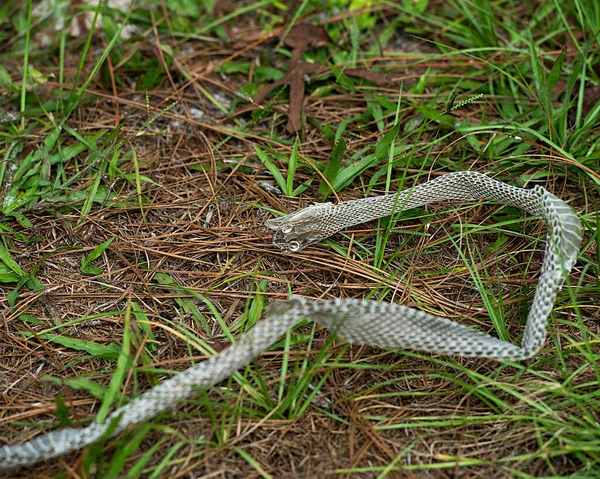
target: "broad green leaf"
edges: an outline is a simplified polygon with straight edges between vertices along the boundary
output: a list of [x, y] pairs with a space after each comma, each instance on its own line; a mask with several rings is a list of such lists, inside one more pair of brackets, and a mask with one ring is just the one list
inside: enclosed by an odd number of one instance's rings
[[[96, 266], [92, 265], [86, 265], [82, 264], [80, 268], [81, 272], [85, 274], [96, 276], [102, 274], [104, 271], [100, 268]], [[83, 259], [82, 257], [82, 263], [83, 261], [84, 257]]]
[[263, 66], [259, 66], [254, 69], [254, 80], [258, 83], [264, 83], [276, 81], [280, 79], [284, 76], [284, 72], [280, 70], [270, 67]]
[[19, 87], [14, 83], [8, 71], [4, 65], [0, 65], [0, 87], [8, 91], [15, 93], [19, 91]]
[[332, 186], [335, 191], [340, 191], [354, 180], [358, 176], [363, 172], [378, 162], [374, 153], [366, 156], [359, 161], [341, 170], [337, 176], [335, 182]]
[[144, 335], [149, 340], [145, 347], [149, 350], [153, 351], [156, 350], [156, 345], [154, 344], [155, 336], [151, 328], [150, 321], [146, 314], [140, 307], [136, 302], [132, 302], [132, 311], [140, 329], [141, 329]]
[[424, 117], [430, 121], [438, 123], [442, 126], [450, 128], [454, 128], [455, 119], [450, 115], [440, 110], [427, 107], [419, 105], [414, 105], [415, 110], [422, 114]]
[[85, 221], [89, 212], [90, 212], [94, 202], [94, 199], [96, 195], [101, 181], [103, 177], [100, 171], [96, 176], [90, 188], [88, 188], [87, 193], [88, 195], [84, 204], [81, 211], [81, 221]]
[[85, 273], [87, 272], [84, 270], [93, 271], [95, 272], [91, 274], [98, 274], [103, 273], [101, 269], [90, 266], [90, 263], [99, 257], [115, 239], [115, 237], [112, 237], [101, 244], [92, 251], [87, 257], [82, 257], [81, 262], [81, 271]]
[[44, 322], [37, 318], [31, 315], [26, 313], [21, 313], [18, 317], [19, 320], [30, 323], [40, 325], [44, 324]]
[[282, 192], [287, 192], [287, 183], [280, 171], [263, 150], [255, 144], [254, 148], [260, 161], [262, 162], [273, 176], [275, 180]]
[[334, 65], [330, 63], [330, 66], [336, 78], [336, 82], [346, 89], [353, 91], [355, 87], [354, 81]]
[[385, 126], [383, 119], [383, 111], [381, 106], [378, 102], [371, 101], [367, 103], [367, 107], [369, 112], [373, 117], [377, 125], [378, 131], [383, 132]]
[[161, 186], [153, 180], [147, 176], [143, 175], [137, 175], [134, 173], [130, 174], [122, 174], [121, 176], [125, 179], [129, 181], [133, 182], [137, 181], [138, 177], [140, 182], [142, 181], [157, 186]]
[[386, 133], [383, 137], [377, 144], [375, 150], [375, 157], [377, 161], [381, 161], [387, 158], [390, 146], [395, 140], [398, 134], [400, 128], [400, 124], [398, 122], [391, 130]]
[[548, 91], [544, 76], [544, 72], [538, 52], [538, 51], [532, 38], [529, 42], [530, 52], [530, 57], [533, 74], [534, 85], [541, 104], [545, 108], [549, 107], [548, 98]]
[[14, 307], [16, 304], [18, 298], [19, 292], [22, 287], [27, 281], [28, 278], [25, 276], [20, 278], [15, 288], [8, 293], [7, 297], [7, 301], [10, 307]]
[[328, 162], [324, 171], [324, 176], [330, 184], [322, 180], [319, 186], [319, 191], [324, 201], [331, 193], [331, 189], [329, 185], [333, 185], [339, 173], [344, 154], [347, 147], [346, 139], [340, 138], [335, 144]]
[[6, 265], [2, 264], [0, 264], [0, 283], [10, 283], [19, 281], [20, 277], [20, 276], [10, 270]]
[[[62, 346], [79, 351], [83, 351], [94, 357], [103, 359], [112, 360], [118, 359], [120, 347], [117, 343], [111, 343], [107, 345], [100, 344], [95, 342], [58, 335], [45, 333], [41, 333], [37, 335], [40, 339], [62, 345]], [[34, 337], [33, 333], [21, 331], [20, 334], [21, 334], [28, 338]]]
[[31, 152], [22, 162], [14, 175], [13, 182], [18, 183], [23, 179], [37, 172], [42, 155], [47, 155], [54, 147], [59, 137], [62, 130], [61, 128], [55, 128], [44, 140], [43, 145], [39, 148]]
[[71, 425], [71, 422], [69, 412], [69, 408], [65, 404], [63, 400], [64, 395], [64, 391], [58, 394], [55, 399], [56, 407], [55, 414], [61, 427], [67, 427]]
[[561, 71], [562, 71], [562, 67], [566, 58], [567, 48], [565, 47], [557, 58], [553, 65], [548, 77], [547, 83], [548, 87], [548, 91], [551, 95], [554, 89], [554, 88], [560, 77]]
[[379, 95], [374, 95], [374, 99], [384, 108], [390, 112], [395, 111], [396, 107], [397, 109], [397, 103], [393, 102], [386, 98]]
[[59, 163], [64, 163], [78, 155], [87, 149], [94, 151], [97, 149], [96, 143], [100, 139], [107, 133], [103, 131], [88, 138], [85, 143], [81, 141], [69, 146], [60, 149], [58, 153], [49, 156], [49, 160], [51, 165]]
[[234, 73], [243, 73], [247, 75], [250, 73], [251, 67], [251, 62], [242, 62], [228, 61], [217, 67], [213, 71], [217, 73], [231, 74]]
[[250, 316], [248, 321], [245, 326], [246, 330], [250, 329], [255, 323], [262, 315], [264, 308], [264, 300], [267, 289], [268, 281], [266, 280], [261, 280], [258, 285], [257, 293], [252, 301], [249, 311]]
[[289, 159], [288, 165], [288, 169], [286, 185], [286, 192], [288, 196], [292, 196], [294, 188], [293, 187], [293, 183], [298, 162], [298, 147], [299, 137], [297, 136], [294, 142], [292, 153]]
[[66, 384], [68, 386], [73, 389], [86, 391], [99, 400], [103, 400], [106, 393], [106, 387], [102, 386], [91, 379], [81, 376], [65, 380], [64, 379], [50, 376], [44, 376], [42, 380], [50, 381], [58, 385]]
[[104, 422], [116, 398], [121, 394], [121, 386], [130, 362], [130, 328], [131, 304], [129, 304], [125, 314], [123, 329], [123, 334], [122, 343], [117, 361], [117, 365], [112, 377], [104, 399], [98, 413], [96, 420], [101, 424]]
[[291, 196], [293, 197], [297, 197], [298, 196], [302, 193], [307, 190], [308, 186], [311, 182], [312, 178], [305, 183], [299, 186], [295, 189], [293, 191]]
[[22, 278], [28, 275], [24, 272], [18, 264], [11, 256], [8, 250], [4, 244], [0, 243], [0, 260], [11, 270], [17, 275]]

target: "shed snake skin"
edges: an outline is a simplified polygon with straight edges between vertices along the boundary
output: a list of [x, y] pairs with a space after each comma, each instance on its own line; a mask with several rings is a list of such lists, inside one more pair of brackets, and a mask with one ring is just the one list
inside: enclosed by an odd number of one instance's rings
[[293, 295], [288, 301], [271, 302], [265, 318], [222, 353], [198, 364], [162, 383], [111, 413], [102, 425], [96, 421], [83, 428], [63, 428], [38, 437], [23, 444], [0, 447], [0, 469], [8, 469], [55, 457], [84, 447], [102, 438], [110, 427], [112, 436], [133, 425], [148, 420], [202, 389], [216, 385], [247, 364], [284, 335], [286, 331], [308, 317], [349, 342], [385, 348], [417, 349], [422, 351], [467, 357], [491, 358], [497, 360], [522, 360], [536, 355], [545, 342], [547, 321], [557, 294], [577, 259], [582, 238], [581, 222], [568, 205], [540, 186], [524, 189], [508, 185], [480, 173], [464, 171], [444, 175], [395, 194], [332, 204], [316, 204], [288, 215], [267, 221], [266, 226], [274, 231], [273, 243], [287, 253], [294, 253], [347, 227], [434, 202], [452, 200], [486, 200], [519, 207], [531, 215], [540, 217], [548, 229], [543, 266], [528, 317], [521, 345], [517, 346], [458, 323], [398, 304], [348, 299], [311, 300]]

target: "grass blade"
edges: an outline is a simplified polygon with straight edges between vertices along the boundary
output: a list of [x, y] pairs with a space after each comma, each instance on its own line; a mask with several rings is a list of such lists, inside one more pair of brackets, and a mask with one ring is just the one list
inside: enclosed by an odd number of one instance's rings
[[286, 190], [287, 196], [292, 197], [294, 190], [294, 180], [295, 174], [298, 164], [298, 149], [299, 137], [296, 137], [293, 147], [291, 155], [289, 159], [286, 186]]
[[346, 139], [340, 138], [335, 144], [324, 171], [324, 176], [327, 181], [321, 180], [319, 187], [319, 193], [321, 194], [322, 200], [326, 200], [332, 191], [330, 185], [334, 184], [340, 169], [341, 165], [347, 146]]
[[130, 301], [125, 312], [122, 341], [121, 348], [116, 367], [112, 377], [104, 399], [98, 412], [96, 419], [101, 425], [104, 422], [117, 397], [121, 394], [121, 386], [126, 375], [127, 370], [131, 362], [130, 357], [130, 328], [131, 304]]

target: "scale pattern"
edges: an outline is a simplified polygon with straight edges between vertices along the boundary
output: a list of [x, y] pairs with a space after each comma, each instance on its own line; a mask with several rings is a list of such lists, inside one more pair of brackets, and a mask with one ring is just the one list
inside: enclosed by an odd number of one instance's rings
[[542, 218], [549, 228], [543, 267], [528, 318], [521, 346], [517, 346], [455, 322], [398, 304], [348, 299], [339, 299], [315, 301], [294, 296], [288, 300], [270, 304], [265, 318], [222, 353], [197, 365], [166, 381], [113, 412], [103, 424], [96, 422], [85, 428], [66, 428], [49, 433], [21, 445], [0, 447], [0, 469], [9, 469], [77, 450], [98, 440], [115, 424], [112, 433], [116, 434], [129, 426], [148, 420], [198, 391], [217, 384], [251, 361], [307, 316], [350, 342], [386, 348], [418, 349], [423, 351], [469, 357], [482, 357], [500, 360], [518, 360], [535, 356], [545, 342], [547, 321], [557, 294], [577, 258], [582, 237], [581, 222], [564, 202], [539, 186], [529, 190], [513, 187], [476, 172], [459, 172], [445, 175], [396, 194], [350, 201], [337, 204], [317, 204], [286, 216], [268, 221], [266, 225], [275, 231], [273, 243], [285, 252], [294, 252], [350, 226], [434, 202], [448, 200], [488, 200], [515, 206]]

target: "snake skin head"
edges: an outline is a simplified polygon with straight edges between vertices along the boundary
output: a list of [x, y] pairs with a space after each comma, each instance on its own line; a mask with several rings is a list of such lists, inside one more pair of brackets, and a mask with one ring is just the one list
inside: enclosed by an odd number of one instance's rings
[[267, 220], [264, 225], [275, 231], [272, 241], [274, 245], [281, 249], [286, 254], [294, 253], [300, 251], [309, 245], [322, 239], [329, 235], [326, 230], [319, 227], [318, 210], [323, 204], [308, 207], [282, 217]]

